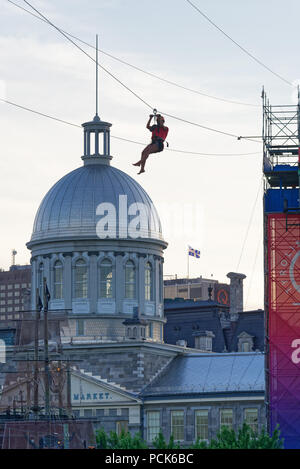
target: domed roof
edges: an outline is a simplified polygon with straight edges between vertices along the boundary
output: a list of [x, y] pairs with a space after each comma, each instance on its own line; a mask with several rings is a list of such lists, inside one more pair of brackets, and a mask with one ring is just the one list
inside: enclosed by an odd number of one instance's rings
[[[115, 238], [125, 238], [129, 236], [120, 235], [124, 222], [124, 204], [127, 197], [127, 209], [133, 204], [143, 204], [143, 207], [134, 205], [126, 216], [127, 224], [140, 213], [144, 206], [148, 212], [147, 223], [147, 230], [141, 231], [141, 238], [149, 238], [162, 240], [161, 224], [156, 210], [150, 198], [140, 184], [120, 170], [109, 165], [91, 162], [71, 172], [58, 181], [49, 191], [42, 201], [35, 218], [31, 242], [55, 239], [74, 239], [97, 238], [96, 226], [101, 218], [96, 212], [99, 204], [111, 204], [115, 207], [116, 233]], [[104, 210], [107, 205], [102, 207], [102, 218], [108, 212]], [[119, 196], [127, 196], [122, 198], [121, 209]]]

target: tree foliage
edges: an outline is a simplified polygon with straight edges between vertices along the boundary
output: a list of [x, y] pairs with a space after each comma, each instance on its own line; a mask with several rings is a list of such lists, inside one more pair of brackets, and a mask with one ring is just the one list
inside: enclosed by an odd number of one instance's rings
[[128, 432], [123, 431], [119, 436], [116, 432], [112, 431], [108, 434], [102, 429], [96, 431], [96, 444], [98, 449], [148, 449], [146, 442], [142, 439], [140, 434], [138, 433], [133, 436]]
[[[222, 427], [218, 434], [216, 439], [213, 439], [208, 443], [198, 440], [187, 448], [192, 449], [279, 449], [283, 448], [283, 441], [280, 437], [280, 432], [278, 426], [270, 437], [264, 428], [258, 435], [245, 422], [242, 427], [236, 432], [232, 429], [227, 427]], [[96, 431], [96, 445], [98, 449], [150, 449], [146, 442], [142, 438], [139, 432], [133, 436], [128, 432], [123, 432], [119, 435], [113, 431], [108, 434], [102, 429]], [[180, 445], [180, 443], [175, 441], [172, 435], [167, 443], [161, 429], [159, 434], [153, 441], [151, 447], [157, 449], [184, 449], [185, 447]]]

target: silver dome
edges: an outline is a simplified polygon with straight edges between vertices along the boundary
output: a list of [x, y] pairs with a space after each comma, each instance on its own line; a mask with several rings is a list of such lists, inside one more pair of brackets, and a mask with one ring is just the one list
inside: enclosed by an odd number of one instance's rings
[[[132, 204], [139, 203], [144, 204], [151, 215], [148, 219], [150, 229], [151, 224], [151, 238], [162, 240], [161, 224], [156, 210], [149, 196], [137, 182], [119, 169], [103, 164], [88, 164], [71, 172], [58, 181], [49, 191], [42, 201], [35, 218], [31, 242], [52, 239], [97, 238], [96, 227], [97, 223], [101, 217], [95, 213], [99, 203], [112, 203], [116, 209], [116, 238], [118, 238], [119, 228], [119, 195], [126, 195], [128, 207]], [[141, 234], [142, 239], [148, 237]]]

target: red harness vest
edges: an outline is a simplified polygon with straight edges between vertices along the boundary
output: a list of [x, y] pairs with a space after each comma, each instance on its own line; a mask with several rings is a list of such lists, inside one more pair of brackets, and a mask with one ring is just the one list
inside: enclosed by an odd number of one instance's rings
[[166, 138], [168, 134], [169, 129], [166, 127], [160, 127], [156, 125], [155, 124], [152, 128], [152, 139], [159, 138], [160, 138], [164, 141]]

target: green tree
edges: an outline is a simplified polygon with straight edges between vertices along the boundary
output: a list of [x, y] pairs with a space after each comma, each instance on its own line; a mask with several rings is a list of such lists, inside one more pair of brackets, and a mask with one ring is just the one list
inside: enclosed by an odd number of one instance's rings
[[102, 427], [101, 429], [96, 431], [96, 443], [97, 449], [147, 449], [148, 447], [145, 441], [142, 439], [140, 434], [138, 433], [133, 436], [132, 437], [131, 433], [122, 431], [122, 432], [119, 436], [115, 431], [111, 431], [108, 436]]
[[226, 427], [222, 427], [216, 439], [211, 440], [209, 444], [197, 441], [192, 447], [195, 449], [205, 449], [203, 448], [212, 449], [279, 449], [283, 448], [283, 441], [280, 437], [280, 432], [278, 426], [276, 428], [271, 436], [264, 429], [258, 434], [253, 431], [250, 426], [244, 423], [237, 433], [233, 429]]
[[[236, 433], [233, 429], [226, 427], [222, 427], [218, 434], [216, 439], [211, 440], [209, 443], [198, 440], [192, 445], [188, 449], [279, 449], [283, 448], [283, 441], [280, 437], [280, 432], [277, 426], [271, 437], [264, 429], [259, 433], [255, 433], [250, 426], [245, 423]], [[133, 436], [128, 432], [123, 432], [119, 435], [113, 431], [108, 434], [102, 428], [96, 431], [96, 449], [150, 449], [139, 433]], [[158, 435], [154, 440], [152, 444], [155, 449], [183, 449], [179, 442], [175, 442], [172, 435], [167, 443], [161, 429]]]
[[174, 439], [173, 435], [171, 435], [171, 436], [168, 443], [166, 441], [161, 429], [160, 429], [159, 433], [152, 443], [154, 448], [157, 449], [180, 449], [181, 447], [179, 442], [175, 442]]

